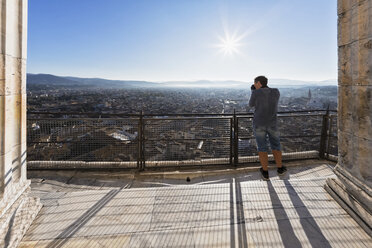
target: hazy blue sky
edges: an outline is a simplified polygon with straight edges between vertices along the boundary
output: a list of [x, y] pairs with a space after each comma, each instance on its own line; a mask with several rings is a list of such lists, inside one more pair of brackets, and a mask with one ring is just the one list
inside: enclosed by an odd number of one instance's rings
[[251, 81], [255, 75], [263, 74], [271, 78], [283, 78], [305, 80], [324, 80], [337, 78], [337, 29], [336, 0], [106, 0], [29, 0], [28, 53], [28, 73], [48, 73], [58, 75], [130, 80], [169, 81], [174, 80], [197, 80], [202, 79]]

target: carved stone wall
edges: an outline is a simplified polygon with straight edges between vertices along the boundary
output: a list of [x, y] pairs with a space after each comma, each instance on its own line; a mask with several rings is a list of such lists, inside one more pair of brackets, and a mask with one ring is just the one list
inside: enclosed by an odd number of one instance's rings
[[26, 172], [26, 88], [26, 67], [27, 45], [27, 0], [0, 0], [0, 100], [0, 247], [15, 247], [20, 240], [41, 207], [40, 202], [36, 199], [29, 197], [27, 193], [29, 188], [30, 183], [27, 179]]
[[345, 204], [345, 208], [349, 208], [349, 213], [357, 218], [360, 218], [359, 222], [370, 234], [372, 225], [372, 189], [372, 77], [372, 0], [338, 0], [338, 24], [339, 88], [338, 124], [339, 156], [339, 162], [336, 167], [335, 171], [338, 176], [337, 180], [329, 180], [326, 187], [338, 200], [341, 204]]

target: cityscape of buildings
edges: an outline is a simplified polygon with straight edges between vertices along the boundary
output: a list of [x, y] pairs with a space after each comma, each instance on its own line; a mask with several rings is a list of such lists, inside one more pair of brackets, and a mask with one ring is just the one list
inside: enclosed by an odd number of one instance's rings
[[[132, 116], [125, 116], [125, 114], [155, 114], [159, 115], [143, 119], [144, 131], [143, 139], [145, 156], [147, 161], [181, 160], [195, 160], [219, 158], [229, 158], [231, 153], [232, 120], [218, 114], [247, 113], [253, 111], [247, 107], [251, 89], [165, 88], [107, 89], [100, 89], [57, 87], [30, 87], [28, 91], [28, 160], [105, 161], [136, 161], [138, 154], [139, 130], [139, 118]], [[279, 127], [282, 135], [283, 151], [287, 152], [313, 150], [318, 149], [322, 124], [322, 115], [307, 116], [301, 115], [279, 117]], [[337, 86], [280, 88], [281, 96], [279, 104], [279, 111], [292, 111], [322, 109], [337, 109]], [[253, 135], [251, 119], [243, 115], [238, 118], [239, 124], [239, 156], [256, 155], [256, 147]], [[182, 117], [170, 118], [174, 114], [217, 114], [211, 117]], [[32, 114], [32, 112], [52, 112], [57, 114], [49, 115]], [[68, 116], [67, 112], [80, 113]], [[124, 114], [119, 117], [110, 114]], [[92, 117], [92, 113], [98, 114]]]

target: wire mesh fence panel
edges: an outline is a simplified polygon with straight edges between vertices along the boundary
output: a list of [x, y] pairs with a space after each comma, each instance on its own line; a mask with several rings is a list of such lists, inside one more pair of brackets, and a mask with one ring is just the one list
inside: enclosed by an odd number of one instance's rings
[[314, 151], [314, 150], [318, 151], [319, 150], [320, 136], [318, 137], [304, 137], [300, 138], [296, 137], [282, 137], [281, 140], [282, 151], [285, 153], [296, 152]]
[[239, 156], [252, 156], [257, 155], [257, 151], [256, 142], [253, 131], [253, 118], [251, 117], [239, 117], [237, 118], [238, 124], [238, 152]]
[[69, 119], [28, 119], [27, 131], [28, 149], [28, 161], [59, 161], [63, 160], [68, 161], [133, 161], [137, 160], [138, 128], [138, 120], [134, 119], [118, 119], [104, 118], [100, 119], [92, 118], [77, 119], [73, 118]]
[[187, 161], [192, 164], [205, 159], [219, 163], [221, 158], [225, 158], [222, 163], [229, 163], [231, 142], [230, 137], [231, 132], [230, 128], [231, 122], [230, 118], [209, 118], [198, 118], [146, 119], [144, 121], [144, 133], [145, 139], [144, 143], [145, 151], [145, 161]]
[[295, 116], [280, 116], [278, 119], [278, 128], [280, 133], [281, 139], [281, 143], [283, 152], [297, 152], [315, 150], [319, 150], [320, 141], [322, 126], [322, 115], [299, 115]]
[[338, 128], [337, 115], [331, 115], [330, 118], [330, 124], [328, 136], [328, 144], [327, 150], [330, 155], [338, 156]]
[[[322, 124], [322, 115], [284, 115], [278, 117], [277, 123], [283, 152], [300, 152], [314, 150], [318, 150], [319, 148], [320, 139]], [[257, 155], [257, 148], [253, 130], [253, 121], [251, 117], [238, 117], [238, 136], [239, 140], [238, 145], [239, 156], [253, 156]]]
[[[28, 118], [27, 127], [28, 155], [28, 161], [59, 161], [112, 162], [139, 161], [146, 162], [146, 166], [166, 164], [178, 165], [202, 164], [233, 164], [236, 154], [242, 162], [251, 156], [257, 155], [257, 149], [253, 129], [252, 116], [242, 114], [237, 116], [234, 124], [234, 116], [218, 116], [188, 117], [184, 116], [172, 117], [166, 116], [148, 117], [138, 116], [97, 118], [93, 117], [64, 116], [41, 118]], [[323, 114], [304, 114], [286, 113], [278, 116], [278, 128], [284, 153], [319, 151], [323, 120]], [[326, 150], [331, 155], [337, 155], [337, 115], [330, 115], [328, 128]]]
[[290, 114], [286, 116], [278, 116], [278, 126], [281, 136], [301, 137], [314, 136], [321, 136], [322, 120], [322, 115], [297, 115], [291, 116]]

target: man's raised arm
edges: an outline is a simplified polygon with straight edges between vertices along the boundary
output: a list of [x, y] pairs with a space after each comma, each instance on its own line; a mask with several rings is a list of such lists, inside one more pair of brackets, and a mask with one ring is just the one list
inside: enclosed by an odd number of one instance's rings
[[254, 93], [256, 92], [253, 90], [252, 89], [251, 96], [249, 102], [249, 107], [255, 107], [255, 99], [256, 97]]

